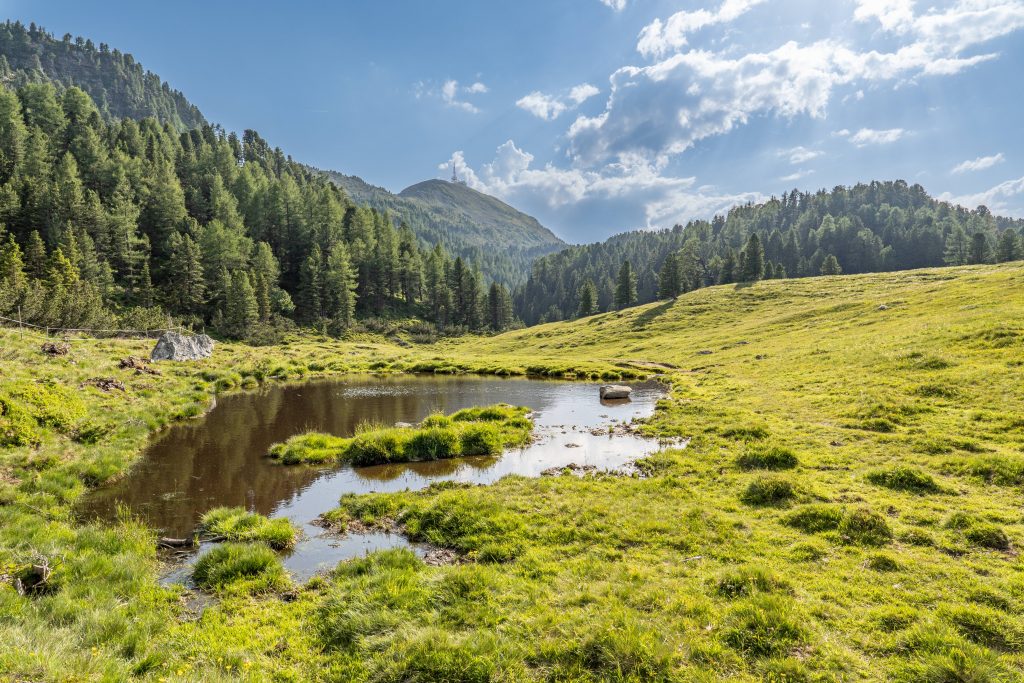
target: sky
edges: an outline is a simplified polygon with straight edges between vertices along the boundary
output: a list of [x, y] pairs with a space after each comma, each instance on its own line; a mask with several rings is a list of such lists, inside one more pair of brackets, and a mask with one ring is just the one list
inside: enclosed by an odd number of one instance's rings
[[39, 24], [58, 36], [72, 32], [130, 53], [228, 130], [253, 129], [300, 162], [357, 176], [395, 192], [427, 178], [449, 178], [452, 174], [532, 215], [570, 243], [592, 242], [629, 229], [668, 227], [797, 188], [808, 191], [864, 181], [901, 179], [922, 185], [934, 196], [1007, 215], [1024, 216], [1024, 0], [518, 0], [511, 2], [460, 0], [180, 2], [171, 4], [115, 0], [0, 0], [5, 17]]

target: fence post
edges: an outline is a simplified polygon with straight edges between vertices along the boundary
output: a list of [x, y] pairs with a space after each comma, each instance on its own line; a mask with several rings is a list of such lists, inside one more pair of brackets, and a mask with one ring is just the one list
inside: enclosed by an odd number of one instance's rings
[[24, 329], [22, 323], [22, 312], [20, 304], [18, 307], [18, 317], [20, 337], [23, 343], [24, 339]]

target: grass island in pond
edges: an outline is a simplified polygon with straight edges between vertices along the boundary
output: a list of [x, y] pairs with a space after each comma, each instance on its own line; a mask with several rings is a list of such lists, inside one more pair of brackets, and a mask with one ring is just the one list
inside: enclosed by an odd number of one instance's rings
[[528, 417], [530, 408], [498, 404], [489, 407], [463, 409], [449, 416], [433, 413], [416, 426], [386, 426], [362, 424], [353, 437], [340, 437], [322, 433], [301, 434], [271, 447], [269, 455], [287, 465], [303, 463], [321, 464], [342, 462], [362, 466], [437, 460], [464, 456], [497, 455], [507, 448], [527, 445], [530, 440], [534, 422]]

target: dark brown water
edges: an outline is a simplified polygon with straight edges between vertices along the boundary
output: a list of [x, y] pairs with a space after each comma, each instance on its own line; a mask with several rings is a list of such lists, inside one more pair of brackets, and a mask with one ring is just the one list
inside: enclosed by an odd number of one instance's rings
[[[280, 386], [226, 397], [204, 418], [191, 424], [175, 426], [158, 437], [125, 479], [91, 493], [79, 509], [84, 518], [115, 519], [118, 505], [124, 504], [167, 537], [190, 537], [204, 511], [219, 506], [239, 506], [268, 515], [289, 517], [305, 535], [284, 563], [300, 579], [343, 559], [381, 548], [409, 545], [403, 537], [384, 533], [334, 537], [311, 523], [322, 513], [335, 507], [341, 494], [416, 490], [436, 481], [450, 480], [487, 484], [509, 474], [539, 476], [543, 470], [572, 463], [612, 470], [659, 449], [656, 443], [628, 434], [607, 435], [607, 426], [650, 415], [662, 390], [655, 384], [636, 385], [631, 402], [600, 402], [597, 384], [475, 377], [395, 376], [316, 382], [295, 386]], [[436, 410], [449, 413], [462, 408], [500, 403], [530, 406], [535, 412], [537, 441], [526, 448], [509, 451], [502, 456], [358, 468], [345, 467], [284, 467], [265, 457], [270, 445], [310, 429], [348, 437], [360, 423], [417, 422]]]

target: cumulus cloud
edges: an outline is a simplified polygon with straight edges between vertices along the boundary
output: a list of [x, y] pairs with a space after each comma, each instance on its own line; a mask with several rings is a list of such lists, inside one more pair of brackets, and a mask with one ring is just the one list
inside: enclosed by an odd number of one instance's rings
[[952, 174], [961, 174], [969, 172], [974, 172], [988, 169], [1006, 160], [1002, 152], [995, 155], [979, 157], [973, 160], [968, 160], [963, 162], [951, 170]]
[[964, 206], [972, 209], [982, 205], [999, 214], [1020, 216], [1024, 214], [1024, 177], [1005, 181], [987, 190], [977, 193], [957, 196], [947, 192], [940, 195], [939, 199]]
[[886, 129], [882, 130], [866, 128], [862, 128], [855, 133], [851, 133], [845, 129], [836, 134], [838, 135], [849, 138], [850, 142], [860, 147], [871, 145], [884, 145], [893, 143], [901, 139], [906, 135], [906, 131], [900, 128]]
[[[957, 73], [998, 56], [990, 53], [964, 55], [965, 51], [1024, 27], [1024, 3], [1019, 0], [958, 0], [945, 9], [907, 15], [914, 8], [904, 3], [861, 0], [857, 7], [860, 21], [877, 21], [883, 29], [889, 26], [897, 45], [890, 51], [856, 49], [839, 39], [829, 38], [806, 44], [790, 41], [770, 51], [741, 54], [694, 50], [659, 57], [664, 53], [681, 48], [693, 26], [707, 25], [708, 17], [696, 12], [683, 13], [672, 30], [672, 20], [652, 23], [641, 35], [640, 53], [659, 58], [648, 66], [624, 66], [610, 76], [610, 95], [605, 111], [595, 117], [579, 116], [569, 129], [570, 149], [577, 163], [590, 165], [637, 154], [659, 165], [703, 139], [726, 133], [759, 115], [789, 118], [804, 116], [823, 118], [837, 88]], [[733, 16], [750, 2], [725, 3], [713, 16]]]
[[601, 3], [617, 12], [622, 10], [626, 7], [628, 0], [600, 0]]
[[461, 85], [457, 80], [451, 79], [444, 81], [439, 88], [429, 82], [419, 81], [414, 87], [414, 92], [417, 100], [425, 97], [438, 98], [447, 106], [474, 114], [480, 111], [476, 105], [466, 99], [465, 95], [475, 95], [487, 93], [490, 89], [483, 83], [478, 81], [466, 86]]
[[638, 51], [646, 57], [660, 56], [687, 45], [688, 35], [708, 26], [732, 22], [757, 5], [762, 4], [766, 0], [725, 0], [718, 10], [713, 12], [705, 9], [677, 12], [664, 21], [656, 19], [641, 31], [637, 46]]
[[565, 96], [554, 96], [535, 91], [523, 97], [516, 102], [517, 106], [537, 117], [546, 120], [554, 120], [567, 111], [574, 109], [588, 99], [598, 94], [600, 90], [588, 82], [574, 87]]
[[455, 152], [448, 161], [437, 167], [446, 175], [454, 170], [470, 187], [509, 201], [543, 203], [553, 209], [590, 200], [617, 201], [642, 207], [645, 224], [649, 227], [664, 226], [722, 212], [737, 204], [765, 199], [760, 193], [723, 193], [710, 186], [696, 186], [696, 178], [666, 176], [655, 166], [641, 163], [633, 165], [613, 164], [598, 170], [586, 170], [578, 168], [560, 168], [550, 163], [540, 167], [533, 166], [534, 156], [509, 140], [497, 148], [493, 161], [480, 166], [479, 172], [468, 166], [461, 151]]

